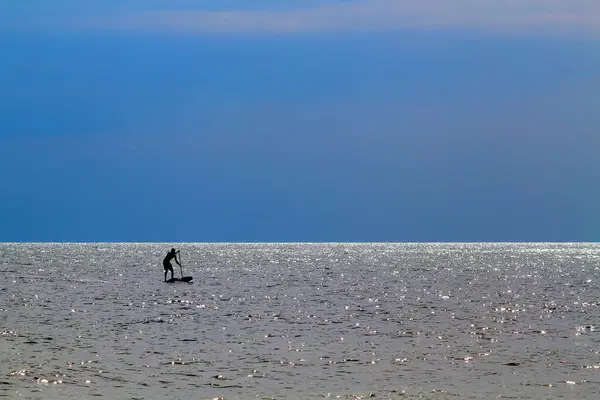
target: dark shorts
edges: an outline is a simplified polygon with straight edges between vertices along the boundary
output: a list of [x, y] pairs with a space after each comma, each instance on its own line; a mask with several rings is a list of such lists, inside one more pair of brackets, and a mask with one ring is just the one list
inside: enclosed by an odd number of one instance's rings
[[164, 270], [167, 271], [173, 271], [173, 268], [170, 262], [168, 261], [164, 261], [163, 264]]

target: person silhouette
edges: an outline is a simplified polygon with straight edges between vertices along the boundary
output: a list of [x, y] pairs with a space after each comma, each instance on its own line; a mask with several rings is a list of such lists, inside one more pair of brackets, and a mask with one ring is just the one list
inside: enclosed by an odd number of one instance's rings
[[181, 265], [177, 258], [177, 254], [180, 251], [176, 251], [173, 247], [167, 254], [165, 257], [163, 261], [164, 273], [164, 277], [165, 283], [167, 280], [167, 274], [169, 270], [171, 273], [171, 279], [174, 279], [174, 271], [170, 261], [174, 259], [177, 264], [181, 267]]

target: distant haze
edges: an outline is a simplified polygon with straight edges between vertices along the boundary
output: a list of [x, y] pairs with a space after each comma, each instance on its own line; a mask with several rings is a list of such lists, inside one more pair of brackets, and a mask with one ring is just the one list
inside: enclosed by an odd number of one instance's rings
[[241, 2], [141, 1], [108, 1], [96, 4], [62, 0], [54, 2], [13, 2], [0, 15], [0, 45], [4, 50], [0, 71], [0, 179], [0, 241], [596, 241], [600, 239], [600, 117], [600, 47], [598, 41], [600, 3], [593, 1], [346, 1], [309, 1], [301, 8], [284, 1]]

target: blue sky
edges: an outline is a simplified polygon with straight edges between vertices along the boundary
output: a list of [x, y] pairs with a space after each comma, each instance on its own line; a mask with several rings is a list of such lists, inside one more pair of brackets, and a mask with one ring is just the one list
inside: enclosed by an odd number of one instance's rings
[[91, 2], [58, 0], [9, 3], [0, 15], [0, 47], [4, 50], [0, 71], [0, 176], [3, 182], [0, 200], [0, 241], [600, 241], [600, 116], [600, 5], [597, 1], [481, 0], [259, 1], [186, 1], [140, 0]]

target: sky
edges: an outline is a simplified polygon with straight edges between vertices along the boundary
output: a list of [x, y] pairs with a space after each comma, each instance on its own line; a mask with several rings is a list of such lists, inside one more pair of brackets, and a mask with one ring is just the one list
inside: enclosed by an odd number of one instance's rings
[[600, 241], [600, 2], [588, 0], [260, 0], [250, 2], [238, 0], [109, 0], [90, 2], [77, 0], [33, 1], [4, 4], [0, 16], [0, 180], [0, 241], [153, 242], [443, 242]]

